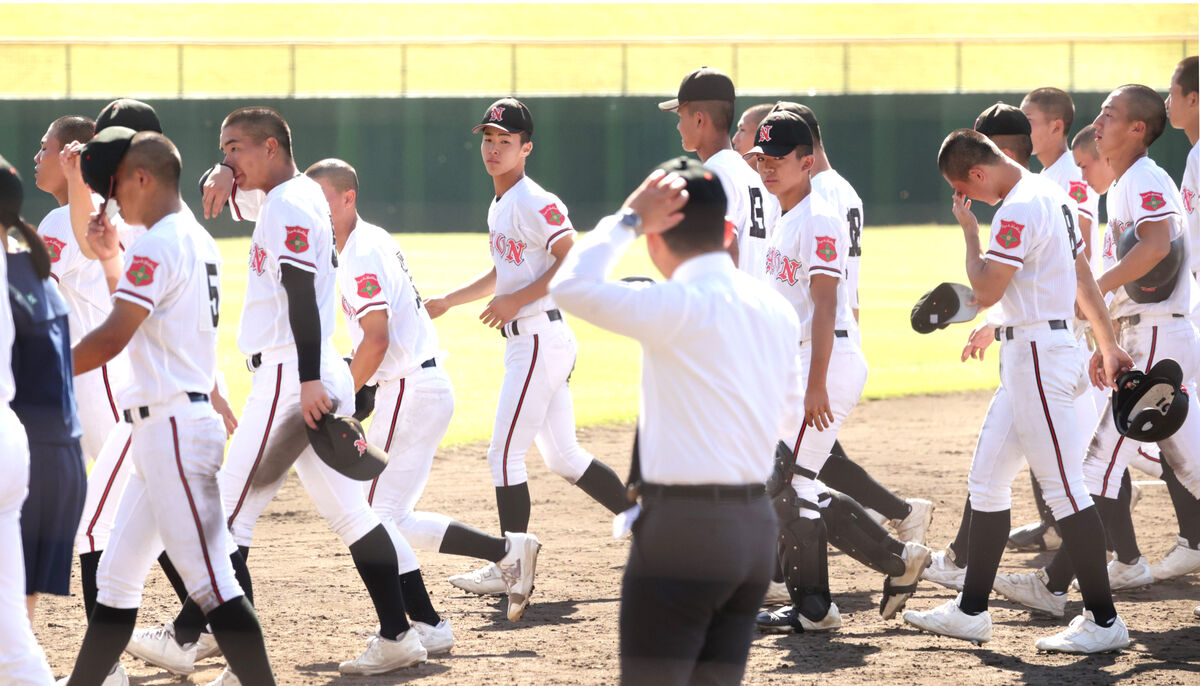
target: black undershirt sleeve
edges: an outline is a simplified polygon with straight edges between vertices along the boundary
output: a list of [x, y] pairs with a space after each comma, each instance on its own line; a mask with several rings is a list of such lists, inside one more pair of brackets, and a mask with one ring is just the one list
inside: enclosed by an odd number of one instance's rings
[[288, 297], [289, 321], [297, 349], [299, 378], [302, 383], [320, 379], [321, 345], [321, 326], [315, 291], [315, 274], [291, 265], [283, 264], [281, 268], [281, 283]]

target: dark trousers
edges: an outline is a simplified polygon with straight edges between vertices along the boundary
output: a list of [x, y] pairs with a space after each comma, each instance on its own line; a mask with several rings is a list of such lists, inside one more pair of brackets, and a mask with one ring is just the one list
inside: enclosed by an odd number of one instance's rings
[[768, 500], [764, 495], [746, 501], [721, 501], [667, 497], [643, 497], [643, 513], [635, 525], [633, 539], [623, 581], [619, 623], [622, 685], [739, 684], [742, 678], [755, 626], [755, 618], [773, 571], [777, 520]]

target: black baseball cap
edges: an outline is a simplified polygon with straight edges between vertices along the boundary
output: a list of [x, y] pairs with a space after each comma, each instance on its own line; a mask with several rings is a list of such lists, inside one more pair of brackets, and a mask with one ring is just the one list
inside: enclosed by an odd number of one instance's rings
[[910, 314], [910, 324], [917, 333], [925, 334], [948, 327], [952, 323], [972, 321], [978, 311], [978, 305], [967, 305], [974, 297], [973, 291], [966, 285], [949, 282], [944, 282], [924, 294], [913, 307]]
[[1026, 115], [1019, 109], [1001, 102], [997, 102], [983, 111], [976, 120], [974, 130], [988, 137], [999, 135], [1031, 135], [1031, 126]]
[[800, 116], [790, 111], [779, 111], [770, 114], [760, 123], [755, 140], [755, 146], [748, 151], [744, 157], [761, 154], [773, 157], [784, 157], [801, 145], [813, 146], [812, 132]]
[[714, 172], [692, 157], [680, 156], [664, 162], [657, 168], [670, 173], [674, 173], [685, 179], [688, 199], [682, 210], [685, 218], [671, 231], [676, 231], [680, 229], [702, 231], [713, 230], [719, 227], [723, 230], [727, 208], [727, 199], [721, 182]]
[[91, 189], [102, 196], [105, 201], [109, 199], [113, 187], [112, 180], [122, 159], [129, 148], [132, 140], [137, 132], [124, 126], [109, 126], [91, 139], [81, 150], [81, 172], [84, 180]]
[[512, 97], [506, 97], [498, 100], [491, 104], [485, 113], [480, 124], [472, 129], [472, 133], [478, 133], [489, 126], [511, 134], [518, 133], [526, 133], [532, 136], [533, 130], [533, 121], [529, 109], [520, 101]]
[[[23, 186], [19, 175], [16, 169], [2, 157], [0, 157], [0, 227], [6, 228], [14, 226], [20, 223], [20, 211], [23, 200]], [[0, 248], [4, 247], [1, 243]]]
[[659, 109], [665, 111], [674, 111], [683, 103], [691, 101], [712, 100], [724, 101], [732, 103], [736, 100], [734, 85], [731, 79], [721, 71], [705, 66], [692, 72], [685, 77], [680, 84], [676, 98], [659, 103]]
[[317, 422], [317, 430], [306, 427], [310, 445], [321, 459], [329, 466], [343, 475], [355, 480], [366, 481], [373, 479], [379, 475], [387, 465], [388, 460], [386, 452], [368, 442], [360, 422], [353, 417], [328, 414]]
[[122, 126], [136, 131], [151, 131], [162, 133], [161, 123], [154, 109], [146, 103], [134, 99], [122, 98], [112, 102], [103, 109], [96, 118], [95, 129], [97, 133], [111, 126]]

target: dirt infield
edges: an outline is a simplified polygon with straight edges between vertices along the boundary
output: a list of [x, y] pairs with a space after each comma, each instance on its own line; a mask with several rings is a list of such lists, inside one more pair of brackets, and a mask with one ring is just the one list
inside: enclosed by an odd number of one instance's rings
[[[452, 622], [458, 641], [451, 656], [438, 656], [423, 666], [380, 677], [338, 677], [337, 662], [358, 655], [375, 620], [348, 553], [323, 522], [293, 477], [260, 521], [249, 564], [270, 655], [280, 684], [484, 684], [614, 684], [617, 674], [617, 616], [620, 579], [628, 544], [611, 540], [610, 518], [584, 495], [547, 471], [536, 457], [530, 463], [533, 515], [531, 529], [543, 542], [534, 601], [521, 623], [507, 622], [501, 602], [461, 594], [443, 579], [476, 566], [472, 560], [421, 552], [425, 578], [436, 606]], [[922, 634], [896, 620], [884, 623], [877, 612], [882, 579], [838, 553], [830, 559], [832, 588], [845, 625], [833, 635], [758, 636], [751, 652], [745, 683], [962, 683], [1107, 684], [1111, 683], [1200, 684], [1200, 621], [1191, 612], [1200, 601], [1200, 576], [1117, 594], [1117, 604], [1135, 644], [1122, 654], [1086, 658], [1037, 654], [1032, 642], [1067, 623], [1035, 617], [1006, 601], [994, 601], [995, 640], [983, 647]], [[938, 506], [928, 540], [931, 546], [944, 546], [956, 530], [972, 450], [989, 394], [971, 393], [863, 402], [856, 410], [841, 435], [848, 452], [900, 495], [931, 498]], [[438, 457], [422, 506], [489, 530], [496, 527], [494, 497], [482, 446], [449, 449]], [[68, 673], [85, 629], [76, 573], [75, 597], [44, 599], [34, 628], [57, 675]], [[1135, 514], [1143, 552], [1154, 562], [1174, 542], [1174, 517], [1164, 486], [1148, 486]], [[583, 445], [623, 474], [627, 468], [632, 426], [591, 428], [580, 432]], [[175, 611], [174, 596], [157, 569], [152, 572], [141, 616], [143, 624], [165, 620]], [[124, 655], [132, 684], [178, 684], [176, 677]], [[1024, 473], [1015, 482], [1013, 524], [1032, 519], [1035, 512]], [[924, 581], [908, 607], [925, 610], [952, 597], [951, 592]], [[1032, 569], [1046, 562], [1048, 555], [1007, 553], [1001, 571]], [[218, 675], [223, 664], [216, 659], [203, 662], [192, 680], [203, 685]], [[1080, 611], [1077, 593], [1068, 614]]]

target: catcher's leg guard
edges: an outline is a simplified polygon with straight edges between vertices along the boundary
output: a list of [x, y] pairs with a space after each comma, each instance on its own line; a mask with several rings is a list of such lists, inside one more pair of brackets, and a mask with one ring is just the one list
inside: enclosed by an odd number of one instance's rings
[[865, 510], [858, 502], [842, 493], [830, 490], [831, 501], [827, 507], [820, 511], [827, 530], [829, 543], [867, 567], [888, 576], [902, 576], [905, 571], [905, 563], [896, 550], [903, 551], [903, 544], [893, 540], [888, 532], [868, 515]]
[[827, 615], [832, 602], [828, 585], [827, 536], [823, 520], [806, 518], [800, 515], [801, 508], [818, 511], [816, 504], [800, 501], [792, 489], [786, 488], [775, 497], [773, 501], [779, 521], [779, 544], [785, 582], [796, 610], [812, 621], [819, 621]]

